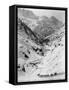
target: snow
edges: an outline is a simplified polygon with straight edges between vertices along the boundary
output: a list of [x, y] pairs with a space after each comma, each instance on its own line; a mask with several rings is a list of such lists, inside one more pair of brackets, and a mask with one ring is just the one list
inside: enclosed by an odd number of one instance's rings
[[[51, 45], [52, 46], [46, 46], [48, 45], [44, 46], [44, 49], [49, 49], [49, 51], [45, 51], [44, 54], [44, 56], [41, 56], [37, 54], [37, 53], [32, 50], [30, 50], [31, 56], [30, 54], [30, 58], [26, 61], [25, 62], [22, 58], [18, 58], [18, 64], [20, 64], [22, 66], [24, 63], [25, 65], [26, 72], [20, 71], [22, 70], [18, 71], [18, 82], [34, 81], [49, 80], [54, 80], [65, 79], [65, 35], [60, 42], [57, 42], [59, 41], [55, 40], [54, 44]], [[39, 63], [37, 64], [32, 66], [30, 63]], [[57, 47], [56, 47], [53, 45], [56, 44], [57, 44], [57, 45]], [[54, 73], [57, 73], [57, 75], [54, 75]], [[44, 76], [40, 76], [38, 75], [44, 75]], [[45, 75], [49, 75], [47, 76], [46, 77]], [[58, 44], [60, 43], [60, 45], [58, 45]], [[50, 75], [53, 74], [53, 76]]]

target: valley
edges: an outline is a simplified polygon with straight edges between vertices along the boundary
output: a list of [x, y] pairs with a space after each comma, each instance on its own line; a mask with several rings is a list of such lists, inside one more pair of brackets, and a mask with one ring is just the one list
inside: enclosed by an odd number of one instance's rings
[[[18, 17], [18, 68], [17, 66], [18, 70], [18, 82], [34, 81], [49, 80], [54, 80], [65, 79], [65, 27], [63, 23], [58, 20], [54, 17], [50, 18], [49, 19], [45, 17], [41, 18], [41, 19], [34, 18], [35, 16], [34, 14], [33, 20], [31, 17], [33, 16], [26, 18], [24, 14], [23, 18], [22, 16]], [[47, 19], [45, 20], [44, 18], [45, 18]], [[53, 23], [56, 22], [55, 24]]]

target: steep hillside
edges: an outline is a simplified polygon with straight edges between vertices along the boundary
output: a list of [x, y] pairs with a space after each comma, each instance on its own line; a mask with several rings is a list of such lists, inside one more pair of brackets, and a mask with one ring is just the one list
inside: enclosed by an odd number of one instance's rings
[[[18, 19], [18, 76], [19, 76], [18, 80], [19, 82], [24, 81], [32, 81], [43, 80], [47, 80], [64, 79], [65, 77], [65, 52], [64, 54], [65, 50], [65, 27], [61, 27], [59, 30], [57, 29], [56, 28], [57, 31], [53, 31], [52, 27], [49, 29], [48, 25], [46, 26], [45, 22], [42, 28], [42, 29], [37, 29], [37, 31], [41, 32], [40, 35], [33, 30], [24, 22], [20, 19]], [[45, 36], [42, 35], [44, 35], [43, 32], [45, 32]], [[46, 29], [43, 30], [43, 28], [44, 28]], [[39, 28], [41, 26], [40, 24]], [[41, 21], [40, 23], [42, 23]], [[41, 30], [43, 31], [40, 31]]]

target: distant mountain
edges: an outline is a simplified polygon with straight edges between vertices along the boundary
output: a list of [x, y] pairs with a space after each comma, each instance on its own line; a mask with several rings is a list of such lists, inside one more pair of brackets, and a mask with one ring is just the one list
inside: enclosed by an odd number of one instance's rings
[[35, 27], [34, 32], [38, 34], [39, 34], [39, 36], [43, 37], [41, 38], [46, 37], [52, 34], [57, 31], [58, 31], [62, 28], [64, 24], [55, 17], [53, 16], [50, 18], [44, 16], [42, 17], [41, 18], [39, 22], [38, 20], [38, 25]]
[[42, 44], [40, 45], [44, 44], [42, 43], [44, 40], [44, 38], [41, 34], [41, 36], [37, 33], [31, 30], [31, 28], [29, 27], [23, 22], [19, 19], [18, 20], [18, 32], [22, 37], [26, 38], [27, 37], [29, 39], [33, 40], [33, 42], [35, 42], [37, 44]]
[[57, 29], [61, 29], [59, 28], [63, 27], [63, 23], [54, 16], [53, 15], [50, 19], [52, 25], [56, 27]]
[[42, 21], [39, 25], [35, 27], [34, 32], [38, 33], [40, 36], [45, 37], [51, 34], [55, 31], [51, 26], [46, 23], [47, 22]]
[[45, 20], [46, 21], [50, 19], [46, 16], [41, 16], [41, 18], [40, 16], [41, 20]]
[[22, 21], [23, 22], [32, 30], [30, 31], [34, 31], [35, 35], [37, 35], [38, 38], [43, 40], [43, 39], [49, 35], [53, 34], [54, 32], [59, 30], [61, 30], [59, 29], [63, 27], [63, 23], [54, 16], [51, 16], [49, 19], [47, 16], [43, 16], [39, 17], [34, 14], [31, 10], [19, 9], [18, 8], [18, 13], [19, 11], [18, 16]]
[[38, 18], [31, 10], [19, 9], [18, 12], [18, 17], [22, 17], [20, 18], [24, 17], [32, 19], [38, 19]]
[[[42, 45], [44, 41], [46, 41], [47, 38], [45, 37], [51, 36], [53, 34], [54, 35], [56, 31], [56, 33], [61, 30], [59, 29], [54, 28], [53, 24], [51, 27], [51, 23], [53, 22], [46, 23], [46, 21], [44, 20], [39, 23], [35, 28], [33, 31], [25, 22], [24, 22], [20, 19], [18, 19], [18, 30], [22, 33], [20, 34], [24, 33], [23, 34], [25, 33], [27, 37], [28, 35], [28, 39], [29, 38], [35, 42], [37, 44], [41, 44]], [[55, 20], [57, 20], [56, 18]], [[56, 21], [58, 22], [60, 21]], [[57, 23], [57, 24], [58, 24], [59, 23]]]

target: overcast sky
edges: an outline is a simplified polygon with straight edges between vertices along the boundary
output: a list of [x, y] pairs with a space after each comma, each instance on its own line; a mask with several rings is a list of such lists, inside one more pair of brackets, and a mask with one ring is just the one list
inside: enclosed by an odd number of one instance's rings
[[65, 21], [65, 11], [58, 10], [54, 10], [44, 9], [46, 10], [42, 9], [33, 9], [25, 8], [25, 10], [29, 10], [33, 11], [34, 14], [38, 16], [45, 16], [49, 17], [54, 16], [64, 23]]

